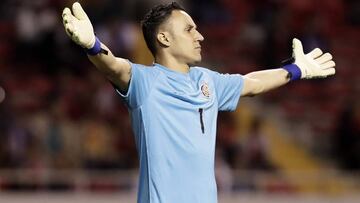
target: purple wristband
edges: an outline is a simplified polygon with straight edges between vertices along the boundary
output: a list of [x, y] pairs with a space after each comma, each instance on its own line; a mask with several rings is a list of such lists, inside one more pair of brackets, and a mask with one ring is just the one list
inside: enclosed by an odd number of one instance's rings
[[301, 79], [301, 71], [299, 67], [297, 65], [293, 64], [289, 64], [284, 66], [283, 65], [283, 69], [284, 69], [289, 72], [290, 76], [290, 81], [293, 81]]
[[90, 55], [96, 55], [100, 53], [102, 49], [101, 48], [101, 43], [99, 39], [95, 36], [95, 43], [93, 47], [89, 49], [85, 49], [87, 54]]

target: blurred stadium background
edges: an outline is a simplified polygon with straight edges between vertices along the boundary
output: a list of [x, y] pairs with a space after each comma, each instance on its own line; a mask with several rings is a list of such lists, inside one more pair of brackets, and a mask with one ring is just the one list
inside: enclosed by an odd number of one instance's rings
[[[360, 202], [360, 53], [360, 0], [183, 0], [178, 2], [182, 3], [192, 15], [205, 39], [203, 43], [203, 65], [217, 71], [244, 74], [252, 71], [278, 67], [281, 61], [291, 55], [291, 38], [296, 37], [302, 40], [306, 53], [317, 46], [332, 53], [337, 64], [337, 76], [323, 80], [299, 81], [258, 97], [241, 99], [238, 111], [231, 113], [221, 113], [219, 117], [216, 163], [220, 203], [245, 202]], [[108, 82], [90, 63], [82, 50], [68, 39], [62, 27], [61, 13], [64, 6], [69, 6], [74, 2], [67, 0], [2, 0], [0, 4], [0, 203], [35, 202], [135, 202], [136, 196], [138, 162], [127, 111]], [[166, 0], [81, 0], [94, 26], [97, 34], [117, 56], [126, 57], [137, 63], [151, 64], [152, 60], [143, 41], [139, 24], [140, 19], [151, 6]]]

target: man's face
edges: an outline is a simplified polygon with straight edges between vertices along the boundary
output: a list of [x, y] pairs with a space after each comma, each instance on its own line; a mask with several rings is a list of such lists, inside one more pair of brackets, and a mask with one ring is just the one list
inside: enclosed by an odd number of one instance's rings
[[165, 23], [164, 28], [169, 34], [169, 46], [167, 47], [170, 54], [179, 61], [188, 64], [192, 64], [201, 61], [201, 49], [200, 42], [204, 40], [203, 36], [197, 31], [196, 25], [190, 16], [186, 12], [179, 10], [174, 10], [169, 18]]

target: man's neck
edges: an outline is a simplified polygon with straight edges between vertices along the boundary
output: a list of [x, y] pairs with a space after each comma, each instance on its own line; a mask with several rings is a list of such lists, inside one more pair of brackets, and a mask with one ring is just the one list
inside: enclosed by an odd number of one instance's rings
[[189, 65], [185, 63], [182, 63], [175, 59], [170, 57], [156, 57], [155, 60], [155, 62], [168, 68], [174, 71], [182, 73], [188, 73], [189, 71]]

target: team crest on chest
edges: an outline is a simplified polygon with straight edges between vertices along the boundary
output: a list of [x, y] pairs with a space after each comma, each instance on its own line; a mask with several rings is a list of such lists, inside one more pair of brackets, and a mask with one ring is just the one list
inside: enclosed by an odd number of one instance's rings
[[205, 83], [201, 85], [201, 91], [203, 95], [207, 98], [211, 97], [210, 96], [210, 92], [209, 88], [208, 83]]

